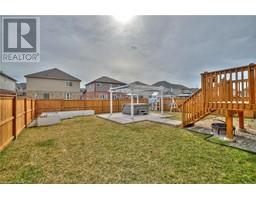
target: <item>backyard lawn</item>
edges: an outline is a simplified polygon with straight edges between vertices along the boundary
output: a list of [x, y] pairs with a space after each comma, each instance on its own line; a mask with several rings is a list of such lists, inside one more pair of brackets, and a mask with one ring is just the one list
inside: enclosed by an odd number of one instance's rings
[[25, 129], [16, 141], [11, 144], [7, 149], [0, 153], [0, 183], [256, 183], [256, 155], [232, 148], [219, 145], [205, 140], [207, 136], [193, 133], [186, 130], [149, 122], [144, 122], [127, 125], [121, 125], [92, 116], [93, 117], [82, 117], [65, 120], [56, 126]]

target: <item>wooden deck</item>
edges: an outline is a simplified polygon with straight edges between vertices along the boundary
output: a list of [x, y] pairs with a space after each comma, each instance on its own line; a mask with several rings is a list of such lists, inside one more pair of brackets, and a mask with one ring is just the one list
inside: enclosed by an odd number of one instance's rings
[[184, 127], [193, 125], [196, 122], [215, 111], [223, 111], [226, 113], [227, 133], [227, 138], [232, 139], [233, 137], [232, 129], [233, 125], [233, 115], [238, 114], [240, 121], [240, 128], [244, 128], [244, 111], [256, 111], [256, 93], [256, 64], [250, 64], [250, 65], [227, 69], [218, 71], [210, 72], [205, 72], [201, 74], [201, 89], [200, 89], [183, 103], [182, 108], [183, 115], [182, 116], [183, 125]]

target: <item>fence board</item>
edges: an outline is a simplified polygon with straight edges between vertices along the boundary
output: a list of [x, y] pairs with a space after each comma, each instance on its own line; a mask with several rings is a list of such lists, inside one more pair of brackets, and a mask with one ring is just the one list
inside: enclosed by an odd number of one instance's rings
[[[110, 101], [108, 100], [36, 100], [36, 115], [40, 115], [43, 112], [53, 112], [62, 111], [83, 110], [94, 110], [96, 114], [102, 113], [106, 113], [110, 112]], [[122, 108], [125, 103], [130, 103], [129, 99], [120, 99], [116, 100], [113, 100], [113, 112], [119, 112], [123, 109]], [[147, 99], [140, 99], [140, 103], [144, 103], [147, 102]]]
[[[96, 114], [103, 113], [109, 113], [110, 111], [110, 100], [36, 100], [36, 114], [39, 115], [43, 112], [54, 112], [63, 111], [82, 110], [94, 110]], [[130, 103], [130, 99], [116, 99], [118, 100], [113, 100], [113, 112], [121, 112], [122, 110], [123, 105], [127, 103]], [[164, 99], [164, 111], [170, 111], [170, 104], [173, 100], [169, 98], [168, 99]], [[175, 102], [179, 108], [186, 99], [184, 98], [174, 98]], [[146, 103], [149, 101], [146, 99], [140, 99], [139, 102], [142, 103]]]
[[6, 97], [0, 96], [0, 150], [1, 150], [6, 146], [8, 145], [13, 138], [13, 108], [13, 101], [14, 97]]
[[12, 140], [16, 138], [26, 126], [28, 124], [35, 118], [35, 100], [31, 99], [27, 99], [21, 98], [18, 99], [14, 96], [1, 95], [0, 98], [0, 151], [4, 149]]
[[21, 131], [22, 131], [24, 127], [25, 129], [25, 99], [17, 99], [16, 110], [16, 135], [18, 136]]

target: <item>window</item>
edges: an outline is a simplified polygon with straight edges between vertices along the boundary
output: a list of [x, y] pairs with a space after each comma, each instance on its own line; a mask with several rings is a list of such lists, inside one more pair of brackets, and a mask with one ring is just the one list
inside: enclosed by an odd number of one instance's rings
[[49, 93], [44, 93], [43, 95], [43, 99], [49, 99]]
[[94, 83], [91, 84], [86, 86], [86, 90], [89, 91], [93, 91], [94, 89]]
[[70, 93], [65, 93], [65, 100], [69, 100], [72, 99], [72, 94]]
[[101, 96], [100, 94], [100, 99], [105, 99], [105, 95], [103, 93]]
[[72, 87], [72, 81], [66, 81], [65, 84], [66, 82], [66, 86], [71, 87]]
[[96, 87], [101, 87], [103, 85], [100, 83], [95, 84], [98, 86]]

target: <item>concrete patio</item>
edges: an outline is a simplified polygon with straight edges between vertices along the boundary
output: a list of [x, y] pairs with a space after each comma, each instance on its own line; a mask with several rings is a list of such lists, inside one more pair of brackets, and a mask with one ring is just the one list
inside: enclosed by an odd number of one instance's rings
[[96, 116], [105, 119], [122, 124], [126, 124], [138, 122], [145, 121], [150, 121], [168, 125], [175, 126], [177, 126], [176, 127], [181, 125], [181, 121], [169, 119], [167, 115], [162, 115], [159, 113], [153, 113], [151, 112], [147, 115], [134, 115], [133, 119], [130, 115], [128, 115], [121, 113], [117, 113], [109, 114], [111, 113], [104, 114], [100, 114]]

